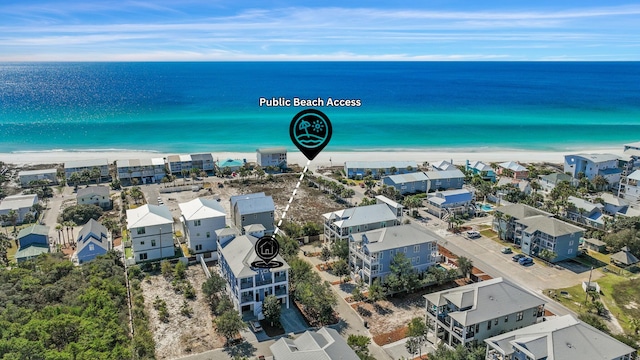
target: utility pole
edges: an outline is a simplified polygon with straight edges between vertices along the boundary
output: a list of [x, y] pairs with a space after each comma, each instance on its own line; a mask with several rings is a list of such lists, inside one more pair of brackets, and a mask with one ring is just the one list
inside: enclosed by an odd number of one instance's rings
[[585, 299], [584, 303], [586, 307], [588, 296], [590, 288], [591, 284], [590, 286], [592, 276], [593, 266], [591, 266], [588, 283], [587, 284], [585, 291]]

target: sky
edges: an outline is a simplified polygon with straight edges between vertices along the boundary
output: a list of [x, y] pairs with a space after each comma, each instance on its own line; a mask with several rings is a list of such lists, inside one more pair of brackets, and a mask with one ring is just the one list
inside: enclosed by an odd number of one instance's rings
[[640, 61], [640, 4], [615, 0], [554, 0], [518, 1], [514, 0], [450, 1], [427, 0], [367, 1], [314, 1], [142, 0], [1, 0], [0, 5], [0, 61], [318, 61], [385, 60], [414, 61], [557, 61], [570, 60], [593, 61]]

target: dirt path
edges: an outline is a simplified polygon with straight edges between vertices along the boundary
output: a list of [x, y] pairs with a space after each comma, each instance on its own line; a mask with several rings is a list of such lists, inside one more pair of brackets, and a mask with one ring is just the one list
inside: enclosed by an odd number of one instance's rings
[[[190, 318], [180, 314], [180, 309], [185, 299], [183, 295], [175, 292], [170, 282], [161, 275], [150, 276], [150, 281], [143, 281], [141, 285], [145, 299], [145, 306], [150, 316], [150, 328], [153, 334], [156, 345], [156, 359], [175, 359], [189, 354], [202, 352], [223, 346], [224, 342], [213, 330], [212, 319], [208, 305], [204, 298], [201, 289], [202, 284], [205, 280], [205, 276], [201, 267], [197, 266], [191, 266], [187, 269], [186, 276], [196, 290], [197, 296], [195, 300], [187, 300], [193, 312]], [[169, 315], [168, 323], [163, 322], [159, 319], [158, 311], [153, 308], [153, 303], [157, 296], [166, 302]]]

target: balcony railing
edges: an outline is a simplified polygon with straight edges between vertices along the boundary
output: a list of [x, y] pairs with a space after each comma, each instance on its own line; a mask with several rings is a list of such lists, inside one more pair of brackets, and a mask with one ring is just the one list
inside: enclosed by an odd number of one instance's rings
[[287, 279], [286, 275], [277, 275], [279, 276], [275, 276], [274, 282], [278, 283], [279, 282], [285, 282]]
[[245, 289], [253, 287], [253, 284], [250, 282], [243, 282], [240, 284], [240, 288], [243, 289]]
[[241, 300], [241, 303], [252, 302], [253, 300], [253, 295], [243, 295], [240, 300]]
[[256, 281], [256, 287], [265, 285], [272, 284], [272, 279], [270, 278], [266, 278], [263, 280]]
[[287, 293], [287, 289], [283, 287], [284, 288], [276, 289], [275, 294], [276, 296], [280, 296], [288, 294]]

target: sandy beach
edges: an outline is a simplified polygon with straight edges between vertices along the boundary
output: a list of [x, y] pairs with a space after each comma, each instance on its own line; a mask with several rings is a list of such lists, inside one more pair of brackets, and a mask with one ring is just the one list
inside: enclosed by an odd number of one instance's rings
[[[572, 153], [609, 153], [622, 156], [622, 145], [618, 148], [598, 148], [575, 151], [557, 152], [513, 150], [477, 151], [435, 151], [431, 150], [419, 151], [340, 152], [322, 152], [311, 162], [311, 168], [341, 165], [346, 161], [391, 161], [398, 160], [415, 161], [420, 164], [426, 162], [433, 162], [443, 160], [453, 160], [454, 164], [464, 164], [466, 160], [474, 161], [480, 160], [488, 163], [492, 162], [517, 161], [521, 163], [535, 163], [539, 162], [562, 163], [565, 155]], [[21, 166], [27, 165], [63, 163], [67, 161], [89, 159], [106, 158], [111, 162], [118, 160], [164, 157], [172, 154], [144, 151], [107, 151], [103, 152], [93, 151], [75, 151], [71, 152], [59, 151], [0, 153], [0, 161]], [[237, 159], [245, 159], [249, 162], [256, 162], [256, 153], [213, 152], [214, 160]], [[301, 152], [288, 152], [288, 160], [290, 164], [306, 165], [307, 160]]]

